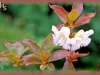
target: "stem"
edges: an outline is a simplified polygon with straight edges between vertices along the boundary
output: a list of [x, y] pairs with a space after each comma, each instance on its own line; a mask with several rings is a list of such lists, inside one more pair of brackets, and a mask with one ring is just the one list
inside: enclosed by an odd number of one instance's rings
[[18, 68], [18, 69], [21, 74], [22, 72], [22, 71], [19, 65]]

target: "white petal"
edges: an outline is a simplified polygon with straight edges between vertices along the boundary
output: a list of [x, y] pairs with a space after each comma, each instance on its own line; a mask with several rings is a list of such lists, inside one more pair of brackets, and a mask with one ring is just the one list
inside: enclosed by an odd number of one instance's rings
[[91, 30], [85, 32], [85, 35], [88, 37], [94, 33], [94, 32], [91, 28]]
[[54, 26], [52, 26], [52, 31], [53, 31], [55, 35], [59, 34], [59, 33], [58, 29]]
[[67, 37], [70, 35], [70, 29], [67, 27], [62, 27], [60, 31], [62, 33]]
[[58, 45], [59, 40], [61, 39], [59, 35], [57, 36], [56, 36], [53, 34], [52, 33], [53, 37], [53, 41], [55, 45]]
[[71, 50], [74, 51], [81, 48], [80, 47], [79, 45], [73, 45], [72, 47], [71, 45]]
[[70, 38], [68, 42], [70, 45], [75, 45], [76, 43], [76, 39], [74, 38]]
[[81, 48], [80, 47], [81, 44], [77, 41], [76, 44], [71, 46], [71, 50], [74, 51]]
[[71, 45], [67, 44], [67, 42], [61, 46], [65, 49], [66, 49], [70, 50], [70, 46]]
[[66, 44], [67, 40], [67, 38], [63, 39], [60, 45], [61, 46], [65, 44]]
[[82, 29], [78, 31], [77, 34], [80, 34], [78, 35], [83, 34], [84, 34], [84, 30]]
[[92, 41], [90, 40], [92, 39], [88, 38], [86, 39], [85, 39], [83, 44], [82, 45], [82, 46], [86, 46]]

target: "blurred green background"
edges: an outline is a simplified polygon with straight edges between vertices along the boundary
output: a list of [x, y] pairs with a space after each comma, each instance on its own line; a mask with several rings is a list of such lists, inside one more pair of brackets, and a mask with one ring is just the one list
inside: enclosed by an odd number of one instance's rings
[[[12, 43], [16, 41], [17, 40], [22, 41], [22, 38], [28, 38], [34, 40], [40, 45], [45, 37], [51, 32], [52, 32], [51, 29], [52, 25], [56, 25], [61, 23], [61, 22], [58, 17], [54, 12], [52, 9], [51, 10], [48, 4], [50, 3], [8, 3], [4, 5], [8, 6], [6, 11], [3, 11], [2, 7], [0, 10], [0, 51], [4, 50], [8, 50], [4, 47], [4, 42], [5, 40]], [[82, 13], [83, 14], [91, 12], [96, 12], [96, 16], [91, 19], [90, 23], [85, 25], [78, 28], [75, 28], [75, 31], [77, 31], [81, 29], [84, 29], [85, 31], [91, 29], [93, 29], [95, 33], [91, 36], [92, 40], [92, 42], [87, 46], [89, 47], [85, 47], [78, 50], [81, 53], [85, 53], [90, 52], [90, 54], [88, 56], [79, 58], [79, 61], [74, 63], [74, 67], [75, 65], [76, 69], [79, 69], [96, 70], [97, 68], [97, 64], [100, 64], [100, 30], [100, 4], [94, 3], [85, 3], [84, 5], [84, 9]], [[17, 71], [17, 68], [10, 65], [4, 63], [0, 63], [0, 71], [15, 72]], [[22, 70], [27, 71], [32, 71], [30, 72], [38, 71], [39, 67], [39, 65], [32, 65], [28, 67], [22, 67]], [[72, 3], [54, 3], [52, 4], [57, 4], [62, 6], [68, 11], [72, 10], [71, 9]], [[57, 70], [61, 69], [65, 60], [61, 60], [54, 62], [54, 64]]]

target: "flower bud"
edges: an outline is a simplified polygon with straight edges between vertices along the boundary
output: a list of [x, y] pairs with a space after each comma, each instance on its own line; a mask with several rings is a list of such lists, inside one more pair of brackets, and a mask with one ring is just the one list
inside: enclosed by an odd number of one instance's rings
[[41, 65], [40, 68], [42, 71], [47, 67], [45, 65]]

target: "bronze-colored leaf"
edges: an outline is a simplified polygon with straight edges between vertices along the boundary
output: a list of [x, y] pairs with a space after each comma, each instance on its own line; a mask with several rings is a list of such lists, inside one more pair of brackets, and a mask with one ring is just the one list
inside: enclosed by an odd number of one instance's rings
[[76, 22], [74, 24], [75, 27], [78, 27], [83, 25], [89, 23], [91, 18], [95, 16], [96, 13], [89, 13], [85, 14], [78, 18]]
[[70, 53], [66, 50], [58, 50], [53, 53], [51, 55], [48, 59], [48, 62], [59, 60], [64, 58], [70, 55]]
[[71, 52], [71, 54], [69, 60], [70, 61], [74, 62], [77, 61], [77, 58], [80, 57], [86, 56], [90, 53], [84, 53], [74, 52], [75, 51]]
[[35, 53], [35, 56], [39, 57], [41, 52], [41, 51], [40, 47], [36, 44], [37, 43], [29, 39], [23, 39], [23, 43], [27, 45], [30, 49], [30, 51], [31, 49], [34, 55]]
[[75, 55], [76, 57], [80, 57], [87, 56], [89, 53], [90, 52], [86, 53], [82, 53], [76, 52]]
[[23, 63], [27, 66], [31, 64], [41, 64], [41, 60], [33, 55], [31, 55], [31, 56], [24, 59]]
[[69, 62], [67, 59], [64, 64], [63, 69], [69, 71], [75, 71], [75, 68], [72, 62]]
[[57, 5], [49, 5], [51, 9], [52, 8], [54, 11], [58, 16], [63, 23], [66, 23], [68, 21], [67, 16], [68, 12], [62, 7]]
[[41, 47], [42, 53], [46, 53], [46, 52], [50, 53], [52, 51], [53, 45], [53, 39], [52, 34], [49, 34], [44, 40]]
[[10, 53], [12, 53], [14, 55], [18, 54], [18, 56], [19, 58], [24, 50], [24, 46], [18, 41], [14, 42], [16, 43], [10, 44], [9, 42], [5, 42], [4, 45], [9, 49]]

